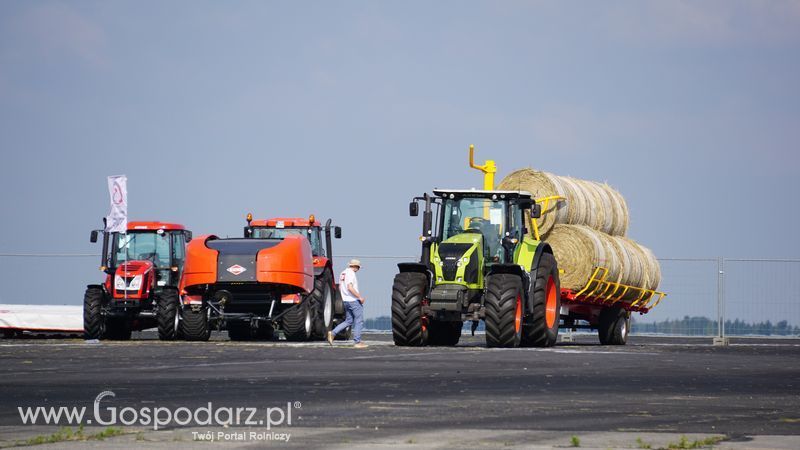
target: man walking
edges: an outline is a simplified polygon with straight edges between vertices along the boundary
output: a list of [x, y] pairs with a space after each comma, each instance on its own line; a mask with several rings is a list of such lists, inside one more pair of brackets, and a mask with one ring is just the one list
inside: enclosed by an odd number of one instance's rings
[[365, 300], [358, 290], [358, 283], [356, 274], [360, 269], [361, 265], [360, 261], [356, 259], [352, 259], [349, 263], [348, 268], [343, 271], [340, 275], [339, 285], [340, 293], [342, 297], [346, 314], [346, 320], [338, 325], [336, 328], [328, 332], [327, 339], [330, 345], [333, 345], [334, 337], [349, 326], [352, 326], [354, 343], [354, 348], [364, 348], [369, 347], [361, 341], [361, 333], [363, 326], [363, 304]]

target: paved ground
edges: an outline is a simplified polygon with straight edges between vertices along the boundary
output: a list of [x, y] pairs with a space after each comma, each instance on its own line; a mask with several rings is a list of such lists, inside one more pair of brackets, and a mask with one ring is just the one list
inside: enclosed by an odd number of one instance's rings
[[[54, 427], [22, 425], [17, 407], [74, 406], [87, 408], [84, 423], [93, 419], [93, 401], [103, 390], [115, 393], [101, 400], [99, 420], [109, 421], [109, 408], [133, 407], [142, 421], [143, 410], [211, 407], [225, 422], [227, 408], [255, 408], [251, 427], [179, 426], [173, 423], [158, 433], [138, 422], [124, 429], [130, 434], [93, 445], [127, 447], [136, 442], [167, 448], [182, 443], [193, 447], [197, 432], [228, 433], [225, 445], [279, 445], [275, 435], [248, 435], [266, 431], [265, 423], [287, 415], [291, 406], [292, 421], [271, 427], [270, 433], [293, 433], [289, 445], [298, 447], [403, 445], [412, 448], [538, 445], [545, 446], [570, 446], [574, 435], [584, 447], [664, 447], [686, 435], [689, 444], [716, 436], [727, 439], [720, 444], [732, 448], [797, 448], [800, 441], [800, 341], [748, 340], [725, 347], [712, 347], [709, 340], [634, 338], [624, 347], [600, 347], [590, 335], [550, 349], [485, 349], [481, 337], [467, 338], [456, 348], [395, 348], [387, 335], [367, 335], [368, 349], [357, 350], [339, 342], [333, 349], [321, 343], [293, 344], [282, 342], [232, 343], [220, 337], [209, 343], [161, 342], [144, 333], [139, 341], [90, 344], [74, 339], [0, 339], [0, 446], [54, 431]], [[241, 441], [229, 432], [246, 432]], [[96, 420], [86, 430], [95, 433]]]

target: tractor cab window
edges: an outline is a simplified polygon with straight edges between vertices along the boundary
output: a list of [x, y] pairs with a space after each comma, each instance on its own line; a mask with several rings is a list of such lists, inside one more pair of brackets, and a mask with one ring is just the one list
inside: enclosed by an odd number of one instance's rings
[[171, 233], [172, 237], [173, 245], [173, 265], [178, 267], [182, 267], [185, 259], [185, 236], [183, 232], [175, 232]]
[[280, 228], [258, 227], [253, 227], [251, 238], [264, 239], [282, 239], [289, 235], [297, 235], [304, 236], [309, 240], [312, 250], [313, 256], [324, 256], [324, 254], [319, 229], [311, 227]]
[[114, 264], [118, 265], [126, 261], [132, 261], [136, 260], [141, 261], [146, 260], [150, 261], [158, 268], [169, 268], [171, 259], [170, 252], [169, 233], [164, 232], [160, 233], [149, 231], [142, 231], [138, 232], [130, 232], [126, 234], [117, 234], [114, 239], [115, 257]]
[[495, 202], [489, 199], [475, 198], [464, 198], [460, 199], [444, 199], [442, 236], [443, 240], [462, 233], [480, 233], [484, 238], [485, 255], [489, 261], [502, 257], [501, 239], [506, 230], [506, 210], [507, 206], [505, 202]]

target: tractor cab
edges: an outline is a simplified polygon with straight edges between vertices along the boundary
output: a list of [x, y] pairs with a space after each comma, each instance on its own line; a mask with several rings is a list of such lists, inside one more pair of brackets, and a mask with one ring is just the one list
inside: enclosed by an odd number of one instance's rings
[[244, 238], [267, 239], [282, 239], [290, 235], [301, 235], [307, 238], [311, 246], [315, 267], [324, 266], [326, 261], [332, 259], [332, 252], [331, 231], [336, 239], [341, 238], [341, 227], [331, 225], [331, 218], [323, 225], [317, 220], [313, 214], [306, 218], [274, 218], [258, 220], [253, 220], [252, 214], [247, 214], [247, 225], [244, 229]]
[[[454, 283], [476, 288], [482, 285], [483, 274], [494, 264], [513, 264], [515, 254], [519, 244], [528, 232], [525, 222], [525, 211], [534, 209], [533, 216], [538, 215], [538, 210], [529, 193], [516, 191], [460, 190], [436, 189], [433, 196], [416, 197], [410, 207], [411, 215], [418, 215], [417, 201], [426, 201], [426, 211], [431, 211], [430, 227], [423, 231], [423, 243], [430, 247], [428, 261], [435, 274], [436, 283]], [[436, 210], [435, 219], [432, 209]]]
[[92, 231], [91, 242], [96, 242], [99, 233], [103, 233], [103, 249], [101, 267], [109, 276], [108, 287], [114, 298], [147, 299], [150, 289], [158, 289], [167, 286], [177, 286], [183, 269], [185, 257], [185, 246], [192, 234], [181, 224], [154, 222], [129, 222], [126, 233], [110, 233], [100, 230]]

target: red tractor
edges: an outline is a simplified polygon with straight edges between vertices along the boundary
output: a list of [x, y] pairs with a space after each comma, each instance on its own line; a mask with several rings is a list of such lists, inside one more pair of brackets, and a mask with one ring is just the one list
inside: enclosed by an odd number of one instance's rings
[[84, 297], [84, 331], [86, 339], [106, 339], [129, 340], [132, 332], [157, 327], [159, 338], [163, 340], [175, 340], [178, 336], [178, 310], [180, 303], [178, 288], [184, 265], [186, 244], [191, 238], [191, 233], [181, 224], [154, 222], [129, 222], [126, 233], [110, 233], [103, 230], [92, 230], [90, 240], [94, 244], [98, 239], [98, 235], [102, 234], [101, 270], [106, 273], [105, 283], [88, 285]]
[[[332, 238], [341, 239], [341, 227], [331, 225], [332, 220], [328, 219], [323, 227], [313, 214], [306, 218], [272, 218], [264, 220], [253, 220], [252, 215], [247, 214], [247, 225], [244, 229], [245, 238], [261, 239], [265, 238], [280, 239], [292, 235], [298, 235], [305, 236], [310, 242], [313, 258], [314, 274], [314, 288], [310, 295], [304, 308], [309, 316], [311, 326], [307, 333], [309, 339], [325, 339], [328, 331], [345, 319], [344, 307], [333, 272], [333, 259]], [[347, 333], [342, 333], [336, 337], [347, 339]]]
[[314, 272], [312, 252], [308, 238], [300, 235], [290, 235], [280, 238], [236, 238], [222, 239], [212, 235], [195, 238], [187, 247], [187, 256], [184, 274], [180, 286], [182, 302], [180, 326], [183, 338], [196, 341], [208, 340], [213, 329], [227, 329], [231, 340], [272, 339], [275, 329], [282, 329], [288, 340], [304, 340], [310, 337], [311, 320], [308, 298], [314, 288]]

